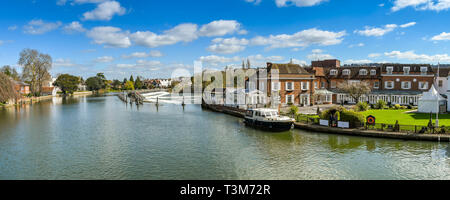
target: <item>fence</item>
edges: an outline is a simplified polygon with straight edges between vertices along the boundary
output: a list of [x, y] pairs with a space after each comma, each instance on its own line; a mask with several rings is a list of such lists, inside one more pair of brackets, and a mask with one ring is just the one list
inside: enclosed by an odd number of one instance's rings
[[[386, 124], [378, 123], [380, 124], [370, 125], [366, 123], [353, 123], [353, 128], [363, 130], [373, 130], [387, 132], [397, 132], [411, 134], [450, 134], [450, 127], [440, 126], [442, 127], [432, 127], [416, 125], [404, 125]], [[320, 118], [306, 115], [296, 115], [296, 121], [302, 123], [310, 125], [320, 125]]]

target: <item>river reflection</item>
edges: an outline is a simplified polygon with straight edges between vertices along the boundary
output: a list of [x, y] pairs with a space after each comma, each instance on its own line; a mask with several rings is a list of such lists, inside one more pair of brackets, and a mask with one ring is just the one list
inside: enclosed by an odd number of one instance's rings
[[95, 97], [55, 98], [51, 101], [18, 108], [0, 109], [0, 179], [450, 179], [450, 148], [448, 143], [421, 142], [345, 136], [301, 131], [297, 130], [281, 133], [265, 132], [245, 127], [241, 119], [205, 110], [196, 105], [188, 105], [184, 108], [180, 105], [162, 104], [158, 106], [151, 104], [140, 106], [123, 103], [115, 96], [99, 96]]

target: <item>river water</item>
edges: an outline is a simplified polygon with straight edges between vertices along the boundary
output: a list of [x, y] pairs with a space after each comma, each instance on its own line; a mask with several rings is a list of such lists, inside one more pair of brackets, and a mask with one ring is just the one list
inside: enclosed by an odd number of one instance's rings
[[187, 105], [184, 109], [179, 105], [166, 104], [158, 107], [150, 103], [139, 107], [127, 105], [114, 96], [101, 97], [56, 98], [52, 101], [45, 102], [21, 108], [0, 109], [0, 179], [164, 179], [294, 179], [412, 179], [450, 179], [450, 144], [343, 136], [294, 130], [290, 132], [278, 133], [269, 133], [245, 127], [239, 118], [203, 110], [197, 105]]

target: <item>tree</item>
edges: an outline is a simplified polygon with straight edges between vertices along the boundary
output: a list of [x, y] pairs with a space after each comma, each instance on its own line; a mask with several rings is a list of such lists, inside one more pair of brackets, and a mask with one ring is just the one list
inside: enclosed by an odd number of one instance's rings
[[134, 80], [133, 75], [131, 75], [129, 80], [134, 83]]
[[58, 87], [62, 90], [63, 94], [73, 94], [78, 88], [79, 83], [80, 85], [80, 78], [78, 77], [67, 74], [63, 74], [59, 76], [58, 76], [57, 80], [52, 84], [57, 87]]
[[0, 73], [0, 103], [2, 103], [6, 102], [11, 99], [15, 99], [19, 97], [19, 95], [17, 91], [15, 90], [15, 86], [14, 82], [10, 79], [10, 77], [5, 74], [1, 72]]
[[127, 79], [125, 77], [122, 83], [124, 85], [127, 83]]
[[104, 88], [104, 83], [101, 78], [100, 78], [97, 76], [93, 77], [91, 77], [86, 80], [86, 85], [88, 90], [91, 91], [98, 91], [103, 88]]
[[36, 50], [28, 49], [24, 49], [20, 54], [20, 58], [18, 64], [23, 66], [22, 78], [31, 85], [31, 90], [34, 95], [39, 96], [42, 90], [43, 85], [45, 81], [50, 81], [51, 77], [49, 73], [52, 67], [52, 58], [48, 54], [44, 54], [40, 53]]
[[371, 94], [371, 88], [369, 84], [365, 82], [353, 83], [344, 82], [344, 83], [339, 84], [338, 89], [346, 93], [352, 98], [354, 99], [356, 103], [359, 103], [359, 100], [361, 96], [368, 95], [370, 92]]
[[129, 81], [124, 85], [124, 89], [127, 90], [135, 90], [134, 85], [135, 84], [131, 81]]
[[97, 77], [103, 82], [102, 87], [102, 89], [106, 89], [106, 88], [108, 85], [108, 81], [105, 76], [104, 73], [97, 73], [96, 77]]
[[114, 90], [115, 88], [115, 90], [119, 89], [119, 86], [123, 85], [121, 84], [123, 83], [118, 80], [113, 80], [112, 85]]
[[143, 86], [143, 84], [139, 76], [138, 76], [134, 84], [134, 88], [137, 89], [141, 89]]
[[249, 59], [247, 57], [247, 69], [250, 69], [251, 68], [251, 64]]
[[18, 73], [15, 68], [10, 67], [9, 65], [7, 65], [3, 66], [0, 70], [0, 72], [1, 72], [10, 77], [14, 80], [18, 81], [20, 78]]

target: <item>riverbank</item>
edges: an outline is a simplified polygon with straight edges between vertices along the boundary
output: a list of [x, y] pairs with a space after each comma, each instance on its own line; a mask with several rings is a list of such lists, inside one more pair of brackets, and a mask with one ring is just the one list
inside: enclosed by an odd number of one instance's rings
[[[61, 97], [61, 95], [56, 95], [58, 96], [48, 96], [32, 97], [28, 97], [20, 99], [16, 104], [8, 104], [0, 105], [0, 108], [7, 108], [12, 107], [18, 105], [28, 104], [32, 104], [40, 102], [49, 101], [53, 99], [53, 97]], [[93, 94], [93, 92], [91, 91], [85, 91], [83, 92], [74, 92], [73, 96], [89, 96]]]
[[[425, 141], [446, 142], [450, 142], [450, 135], [434, 134], [411, 134], [396, 132], [387, 132], [371, 130], [349, 129], [345, 129], [313, 125], [295, 122], [295, 128], [297, 129], [324, 133], [354, 136], [369, 137], [382, 138], [395, 139], [406, 140]], [[211, 110], [212, 111], [226, 114], [231, 115], [237, 117], [244, 118], [245, 114], [245, 110], [218, 105], [212, 105], [202, 104], [202, 108]]]

